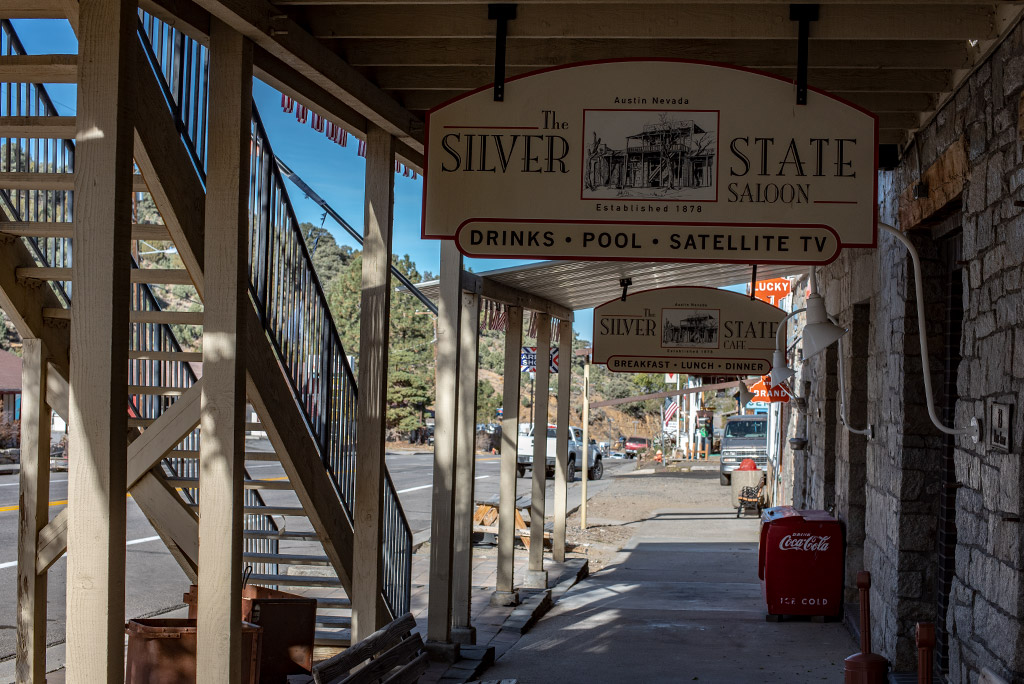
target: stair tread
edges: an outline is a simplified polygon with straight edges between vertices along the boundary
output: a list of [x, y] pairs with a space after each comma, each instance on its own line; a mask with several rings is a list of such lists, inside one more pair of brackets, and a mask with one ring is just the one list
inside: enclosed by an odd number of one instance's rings
[[274, 561], [295, 564], [324, 565], [329, 565], [330, 561], [328, 557], [324, 555], [284, 554], [278, 553], [255, 553], [243, 553], [243, 560], [268, 561]]
[[284, 586], [341, 586], [340, 580], [336, 577], [289, 575], [281, 575], [251, 574], [248, 582], [266, 584], [274, 584]]
[[351, 617], [347, 616], [323, 615], [317, 615], [316, 620], [315, 620], [318, 625], [331, 626], [347, 628], [351, 627]]
[[319, 540], [318, 534], [314, 531], [303, 531], [299, 532], [293, 531], [264, 531], [244, 530], [243, 535], [250, 538], [277, 539], [314, 540]]
[[351, 631], [348, 629], [340, 629], [338, 630], [315, 630], [314, 644], [318, 645], [351, 646]]

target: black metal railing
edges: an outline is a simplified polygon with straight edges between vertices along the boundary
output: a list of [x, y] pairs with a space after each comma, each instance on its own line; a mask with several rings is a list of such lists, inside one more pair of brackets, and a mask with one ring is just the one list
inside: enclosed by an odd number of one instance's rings
[[[317, 444], [321, 460], [330, 477], [351, 524], [356, 478], [356, 383], [280, 173], [257, 110], [253, 104], [250, 179], [250, 293], [308, 427]], [[208, 53], [205, 47], [187, 35], [140, 10], [140, 37], [161, 83], [165, 98], [178, 120], [178, 130], [205, 184]], [[393, 614], [399, 615], [409, 610], [411, 583], [412, 535], [390, 475], [385, 469], [384, 596]]]

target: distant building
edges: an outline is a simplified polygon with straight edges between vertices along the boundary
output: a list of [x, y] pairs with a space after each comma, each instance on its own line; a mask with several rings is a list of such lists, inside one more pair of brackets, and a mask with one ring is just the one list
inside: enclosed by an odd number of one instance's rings
[[8, 351], [0, 350], [0, 420], [11, 421], [20, 420], [22, 384], [22, 362], [20, 357]]

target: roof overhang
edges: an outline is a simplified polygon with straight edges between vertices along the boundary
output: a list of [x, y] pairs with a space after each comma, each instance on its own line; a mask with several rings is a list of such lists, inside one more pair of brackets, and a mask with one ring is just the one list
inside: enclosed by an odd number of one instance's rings
[[[470, 275], [482, 283], [481, 296], [511, 303], [498, 296], [488, 296], [488, 283], [499, 286], [507, 292], [518, 292], [537, 300], [536, 308], [520, 302], [526, 308], [541, 309], [546, 301], [570, 311], [593, 308], [622, 295], [621, 278], [631, 278], [630, 291], [634, 292], [658, 287], [683, 286], [725, 287], [750, 282], [753, 272], [752, 267], [744, 264], [598, 261], [543, 261], [525, 265], [493, 270]], [[808, 266], [780, 265], [761, 265], [757, 267], [756, 279], [776, 278], [800, 275], [808, 272]], [[436, 301], [439, 295], [439, 280], [433, 280], [416, 285], [426, 296]]]

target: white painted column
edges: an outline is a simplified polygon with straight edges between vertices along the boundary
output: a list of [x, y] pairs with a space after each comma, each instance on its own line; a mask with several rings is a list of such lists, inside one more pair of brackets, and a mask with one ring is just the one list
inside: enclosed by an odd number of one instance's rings
[[[559, 320], [560, 347], [557, 392], [557, 445], [554, 492], [554, 527], [552, 535], [553, 560], [560, 563], [565, 561], [566, 515], [567, 509], [567, 472], [572, 360], [572, 321]], [[587, 444], [584, 443], [582, 451], [576, 458], [576, 470], [587, 471]]]
[[478, 372], [479, 317], [481, 302], [480, 294], [464, 291], [461, 295], [462, 308], [461, 313], [460, 352], [458, 373], [459, 395], [457, 453], [456, 451], [453, 577], [453, 599], [452, 640], [461, 644], [476, 644], [475, 629], [471, 624], [472, 556], [472, 523], [474, 496], [476, 391]]
[[249, 224], [248, 210], [252, 73], [252, 44], [247, 38], [214, 17], [210, 22], [210, 89], [209, 136], [204, 264], [205, 281], [199, 494], [200, 510], [199, 533], [197, 682], [237, 682], [241, 680], [241, 619], [243, 496], [246, 403], [244, 358], [245, 320], [249, 304], [247, 255]]
[[[582, 399], [583, 403], [582, 414], [582, 424], [583, 442], [589, 449], [590, 430], [589, 425], [590, 401], [589, 394], [590, 372], [590, 355], [588, 354], [585, 358], [583, 378]], [[587, 529], [587, 504], [589, 473], [588, 469], [584, 468], [582, 472], [581, 493], [581, 514], [580, 523], [581, 529]]]
[[392, 135], [370, 123], [367, 134], [364, 224], [358, 377], [358, 416], [354, 529], [352, 620], [352, 643], [364, 639], [389, 621], [378, 609], [383, 588], [382, 546], [385, 457], [385, 415], [387, 402], [390, 305], [395, 140]]
[[520, 371], [522, 338], [523, 308], [515, 306], [508, 309], [503, 376], [503, 408], [498, 535], [498, 549], [496, 589], [490, 602], [499, 605], [516, 605], [519, 601], [518, 593], [514, 588], [514, 561], [516, 478], [518, 451], [518, 432], [520, 417]]
[[427, 648], [438, 658], [452, 659], [458, 654], [457, 646], [452, 648], [450, 636], [452, 608], [453, 531], [454, 513], [454, 468], [457, 438], [458, 382], [462, 256], [453, 241], [441, 241], [439, 310], [437, 324], [437, 356], [435, 400], [435, 442], [431, 523], [431, 545], [428, 605]]
[[136, 4], [127, 0], [91, 0], [81, 5], [79, 24], [77, 143], [75, 163], [73, 293], [70, 353], [68, 502], [68, 549], [66, 607], [66, 637], [67, 681], [73, 684], [123, 682], [124, 660], [127, 400], [130, 282], [131, 197], [133, 180], [134, 106], [133, 92], [137, 23]]
[[45, 681], [46, 622], [47, 608], [47, 572], [36, 573], [39, 531], [48, 523], [49, 484], [50, 408], [46, 402], [46, 350], [42, 340], [25, 338], [23, 348], [22, 367], [20, 490], [18, 534], [16, 668], [16, 683], [27, 684]]
[[547, 588], [547, 576], [543, 562], [545, 510], [548, 411], [550, 370], [549, 365], [551, 329], [551, 316], [545, 313], [537, 313], [537, 326], [536, 381], [534, 415], [534, 451], [533, 455], [529, 563], [524, 585], [531, 588]]

